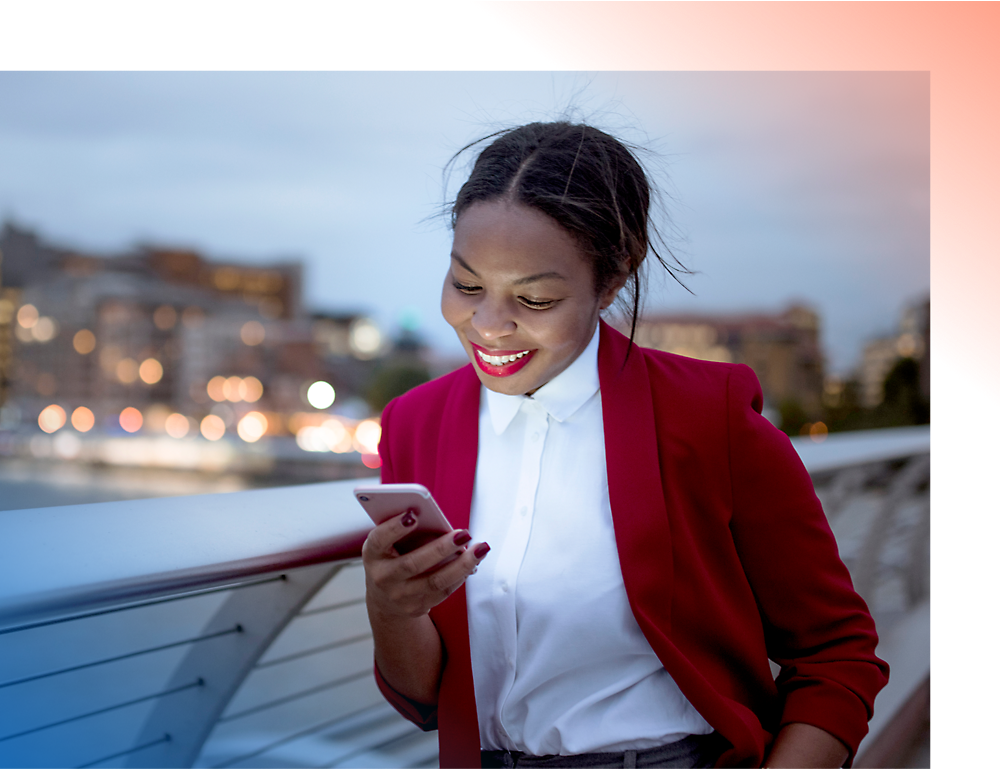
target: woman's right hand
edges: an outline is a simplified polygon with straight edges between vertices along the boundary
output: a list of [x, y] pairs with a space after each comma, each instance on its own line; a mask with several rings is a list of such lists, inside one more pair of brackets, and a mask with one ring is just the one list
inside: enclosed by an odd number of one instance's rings
[[[412, 531], [418, 519], [413, 511], [407, 511], [385, 521], [371, 530], [363, 546], [362, 555], [366, 577], [366, 594], [369, 613], [390, 622], [394, 619], [417, 618], [426, 614], [460, 587], [490, 550], [486, 543], [473, 544], [467, 530], [454, 530], [406, 554], [398, 554], [393, 545]], [[438, 569], [433, 568], [450, 558], [454, 559]]]

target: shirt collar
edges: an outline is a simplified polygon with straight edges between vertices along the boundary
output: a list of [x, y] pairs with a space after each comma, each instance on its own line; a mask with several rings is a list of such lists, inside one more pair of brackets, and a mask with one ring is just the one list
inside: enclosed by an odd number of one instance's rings
[[501, 394], [483, 387], [492, 424], [497, 435], [502, 435], [525, 402], [532, 401], [542, 406], [552, 417], [561, 422], [573, 415], [580, 408], [599, 390], [598, 360], [599, 333], [597, 328], [584, 351], [562, 372], [540, 388], [531, 396]]

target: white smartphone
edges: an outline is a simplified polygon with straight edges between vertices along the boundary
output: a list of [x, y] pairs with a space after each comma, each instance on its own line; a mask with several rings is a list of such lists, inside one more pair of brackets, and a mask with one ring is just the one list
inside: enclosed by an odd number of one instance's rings
[[453, 529], [427, 488], [420, 484], [409, 483], [359, 487], [354, 489], [354, 495], [376, 525], [380, 523], [411, 508], [417, 512], [417, 522], [415, 530], [393, 545], [399, 553], [407, 553], [453, 530]]

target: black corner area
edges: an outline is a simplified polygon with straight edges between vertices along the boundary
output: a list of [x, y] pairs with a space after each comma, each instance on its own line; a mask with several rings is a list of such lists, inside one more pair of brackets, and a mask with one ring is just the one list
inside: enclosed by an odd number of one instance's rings
[[[989, 693], [988, 670], [988, 619], [989, 544], [988, 531], [989, 501], [989, 479], [964, 454], [960, 454], [958, 475], [959, 565], [959, 766], [965, 770], [987, 767], [988, 756], [987, 706]], [[963, 433], [970, 434], [962, 425]]]

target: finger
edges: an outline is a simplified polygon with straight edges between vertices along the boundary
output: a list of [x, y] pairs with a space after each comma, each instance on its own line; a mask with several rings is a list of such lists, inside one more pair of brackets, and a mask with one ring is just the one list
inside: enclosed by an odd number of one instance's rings
[[365, 543], [365, 549], [375, 555], [384, 557], [394, 555], [393, 545], [413, 530], [417, 523], [417, 512], [411, 508], [382, 522], [370, 531]]
[[399, 568], [409, 577], [420, 575], [434, 568], [442, 562], [465, 552], [472, 536], [465, 530], [453, 530], [399, 558]]
[[[430, 587], [446, 596], [451, 594], [461, 586], [469, 576], [475, 572], [479, 564], [489, 551], [489, 546], [484, 543], [480, 543], [473, 548], [460, 555], [458, 559], [429, 574], [427, 578]], [[480, 550], [481, 556], [476, 556], [476, 549]]]

